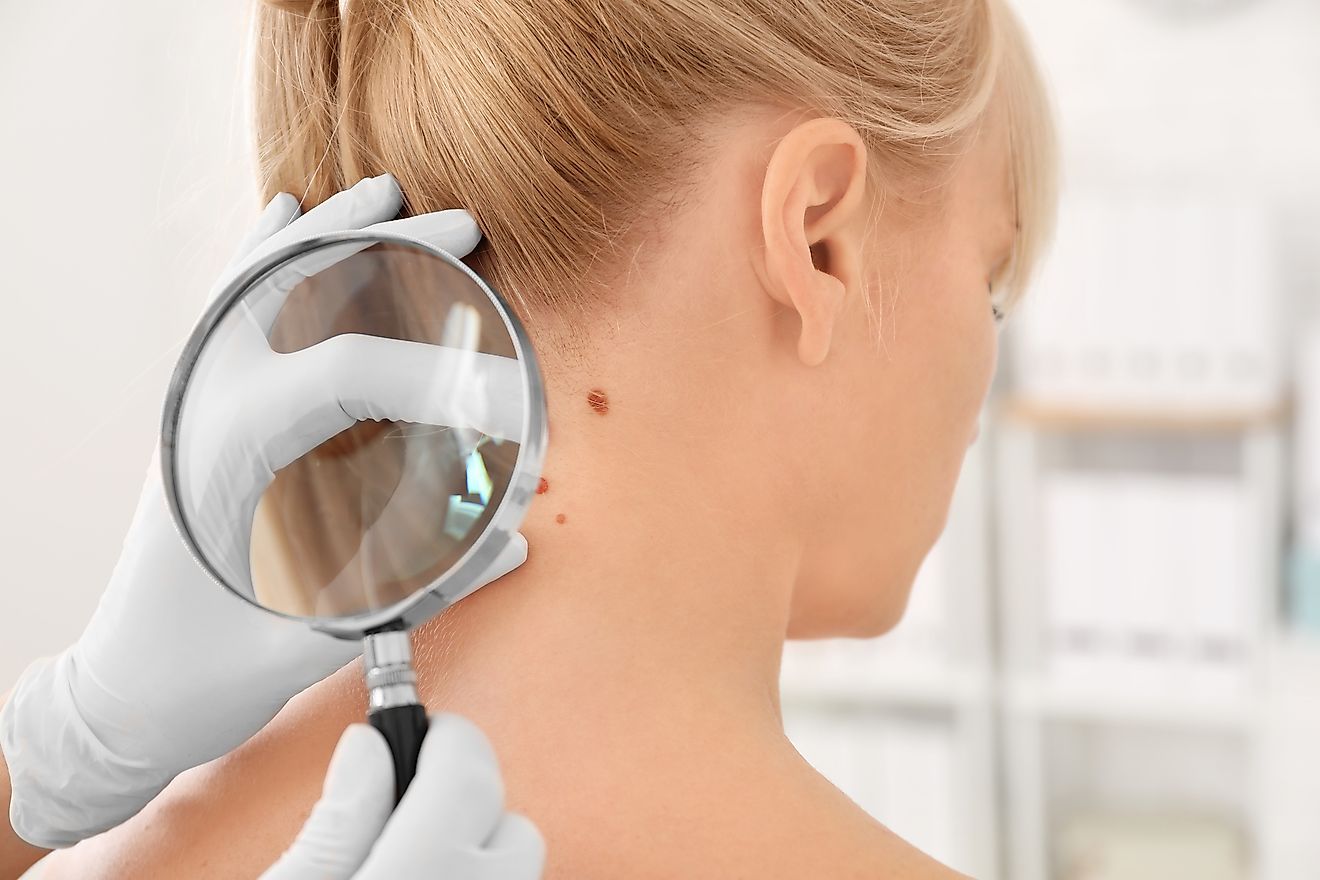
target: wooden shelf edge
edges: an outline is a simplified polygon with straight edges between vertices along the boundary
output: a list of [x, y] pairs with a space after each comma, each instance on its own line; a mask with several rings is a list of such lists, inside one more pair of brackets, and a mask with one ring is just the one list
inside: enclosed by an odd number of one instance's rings
[[1129, 430], [1187, 432], [1227, 432], [1282, 425], [1291, 413], [1291, 402], [1281, 401], [1273, 405], [1257, 408], [1210, 410], [1158, 410], [1140, 408], [1070, 406], [1011, 395], [996, 401], [994, 408], [999, 418], [1039, 428], [1059, 430]]

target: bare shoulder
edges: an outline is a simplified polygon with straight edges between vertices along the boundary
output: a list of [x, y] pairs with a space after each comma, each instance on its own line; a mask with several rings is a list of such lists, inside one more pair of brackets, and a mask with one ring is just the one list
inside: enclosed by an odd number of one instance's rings
[[47, 858], [43, 880], [161, 877], [218, 878], [257, 877], [290, 845], [318, 797], [330, 757], [344, 727], [360, 718], [364, 708], [342, 672], [311, 688], [289, 703], [263, 731], [234, 752], [179, 776], [146, 808], [124, 824]]
[[714, 760], [651, 768], [647, 784], [639, 784], [636, 764], [604, 767], [600, 776], [584, 777], [580, 766], [576, 772], [583, 785], [557, 787], [557, 802], [542, 801], [531, 812], [549, 843], [546, 880], [669, 880], [677, 876], [693, 880], [799, 880], [804, 877], [837, 880], [968, 880], [887, 829], [796, 756], [786, 758], [782, 750], [762, 751], [751, 745], [748, 749], [720, 752]]
[[[797, 757], [780, 748], [707, 748], [698, 743], [681, 743], [668, 753], [654, 752], [645, 771], [639, 770], [637, 745], [620, 736], [585, 736], [579, 726], [547, 750], [545, 730], [524, 724], [500, 726], [476, 707], [456, 706], [492, 734], [506, 774], [508, 807], [534, 819], [547, 841], [546, 880], [667, 880], [671, 878], [830, 878], [834, 880], [958, 880], [958, 874], [906, 842], [872, 818]], [[345, 726], [361, 719], [365, 708], [359, 669], [350, 666], [296, 698], [256, 737], [227, 756], [180, 776], [151, 805], [124, 825], [49, 858], [44, 880], [187, 877], [199, 880], [258, 876], [290, 845], [318, 797], [330, 757]]]
[[863, 810], [821, 776], [807, 789], [812, 794], [794, 802], [785, 815], [784, 835], [795, 834], [799, 843], [791, 870], [780, 869], [773, 876], [791, 877], [800, 876], [825, 877], [854, 880], [970, 880], [966, 876], [935, 859], [902, 838]]

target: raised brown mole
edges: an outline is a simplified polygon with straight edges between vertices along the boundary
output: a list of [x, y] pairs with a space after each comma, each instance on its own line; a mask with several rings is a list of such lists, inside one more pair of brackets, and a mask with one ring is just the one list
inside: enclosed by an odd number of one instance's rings
[[590, 391], [587, 395], [587, 402], [597, 413], [603, 415], [608, 413], [609, 409], [609, 403], [606, 394], [603, 390], [597, 388]]
[[561, 524], [565, 522], [566, 518], [565, 514], [560, 513], [556, 515], [555, 520], [557, 523]]

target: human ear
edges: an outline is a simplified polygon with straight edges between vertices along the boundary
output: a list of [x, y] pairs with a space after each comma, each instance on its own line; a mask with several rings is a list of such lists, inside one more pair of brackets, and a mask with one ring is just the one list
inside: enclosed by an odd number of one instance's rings
[[808, 367], [821, 363], [828, 353], [835, 323], [849, 290], [860, 291], [861, 236], [867, 150], [854, 127], [837, 118], [815, 118], [794, 127], [776, 145], [767, 166], [761, 201], [762, 232], [765, 242], [763, 263], [757, 267], [772, 298], [798, 311], [802, 327], [798, 342], [798, 356]]

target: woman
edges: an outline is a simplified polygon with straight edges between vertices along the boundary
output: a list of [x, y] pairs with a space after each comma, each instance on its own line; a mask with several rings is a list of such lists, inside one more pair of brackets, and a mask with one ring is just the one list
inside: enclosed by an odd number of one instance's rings
[[[881, 635], [900, 620], [914, 574], [943, 527], [953, 489], [997, 360], [996, 319], [1019, 299], [1053, 219], [1054, 146], [1047, 107], [1021, 28], [1000, 0], [490, 0], [455, 8], [424, 0], [351, 0], [344, 13], [320, 0], [258, 10], [257, 131], [264, 195], [289, 190], [313, 205], [353, 180], [388, 169], [400, 182], [412, 213], [465, 206], [486, 236], [467, 262], [513, 302], [536, 343], [547, 385], [551, 432], [543, 486], [523, 525], [528, 561], [416, 632], [417, 666], [426, 705], [466, 715], [489, 735], [505, 772], [508, 807], [532, 818], [547, 840], [546, 878], [945, 877], [953, 873], [879, 825], [802, 760], [782, 732], [776, 679], [784, 638]], [[133, 821], [52, 858], [47, 877], [255, 876], [289, 844], [314, 800], [338, 735], [364, 711], [359, 669], [349, 666], [295, 698], [260, 734], [233, 753], [180, 777]]]

